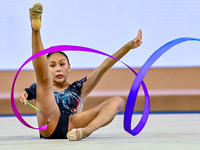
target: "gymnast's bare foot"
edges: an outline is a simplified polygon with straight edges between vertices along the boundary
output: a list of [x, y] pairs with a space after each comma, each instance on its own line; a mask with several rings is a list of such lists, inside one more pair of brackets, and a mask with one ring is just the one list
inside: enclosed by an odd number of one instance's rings
[[43, 11], [43, 8], [41, 4], [39, 3], [37, 3], [33, 5], [34, 6], [29, 9], [29, 10], [31, 22], [31, 27], [32, 25], [33, 30], [38, 31], [40, 30], [41, 26], [41, 15]]

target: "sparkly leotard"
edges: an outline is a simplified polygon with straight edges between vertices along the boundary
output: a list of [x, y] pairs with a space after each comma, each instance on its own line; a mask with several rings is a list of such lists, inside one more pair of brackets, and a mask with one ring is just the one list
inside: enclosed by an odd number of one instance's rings
[[[55, 99], [60, 110], [61, 114], [57, 127], [53, 133], [50, 137], [43, 137], [40, 133], [40, 138], [56, 139], [60, 139], [67, 138], [66, 135], [68, 131], [68, 122], [69, 116], [75, 113], [83, 111], [82, 110], [84, 101], [80, 98], [81, 92], [81, 90], [83, 82], [87, 81], [87, 77], [84, 77], [84, 78], [78, 81], [76, 81], [73, 83], [62, 92], [54, 91], [54, 93]], [[30, 87], [25, 89], [28, 94], [27, 100], [37, 99], [36, 98], [36, 83], [33, 83]]]

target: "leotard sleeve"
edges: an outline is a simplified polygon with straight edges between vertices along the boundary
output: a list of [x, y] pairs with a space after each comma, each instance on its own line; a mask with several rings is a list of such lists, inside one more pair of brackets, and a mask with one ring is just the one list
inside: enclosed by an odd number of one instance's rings
[[29, 88], [25, 88], [25, 92], [26, 91], [28, 95], [27, 100], [37, 99], [36, 98], [36, 83], [33, 83]]

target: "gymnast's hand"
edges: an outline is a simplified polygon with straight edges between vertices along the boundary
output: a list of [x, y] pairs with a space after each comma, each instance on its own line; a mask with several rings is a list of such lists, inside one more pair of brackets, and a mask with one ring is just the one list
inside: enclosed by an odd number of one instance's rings
[[132, 48], [129, 49], [133, 49], [139, 47], [142, 43], [142, 30], [139, 30], [137, 37], [133, 40], [126, 44]]
[[26, 105], [26, 103], [28, 95], [26, 91], [24, 90], [22, 90], [19, 94], [17, 100], [18, 101], [19, 101], [24, 104]]

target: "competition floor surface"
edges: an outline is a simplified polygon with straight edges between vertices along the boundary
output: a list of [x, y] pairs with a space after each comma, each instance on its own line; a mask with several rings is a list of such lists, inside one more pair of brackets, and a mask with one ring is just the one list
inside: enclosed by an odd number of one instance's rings
[[[133, 136], [123, 130], [123, 114], [118, 114], [111, 124], [96, 131], [89, 137], [77, 142], [71, 142], [66, 139], [58, 140], [45, 140], [39, 139], [39, 135], [37, 130], [30, 129], [26, 127], [19, 122], [15, 116], [0, 116], [0, 150], [37, 150], [35, 149], [44, 150], [59, 150], [63, 149], [76, 150], [200, 150], [200, 113], [167, 113], [165, 114], [161, 113], [159, 114], [150, 114], [147, 124], [139, 135]], [[37, 127], [36, 116], [22, 116], [26, 121], [33, 126]], [[132, 123], [133, 127], [137, 124], [142, 114], [134, 114], [133, 116]]]

